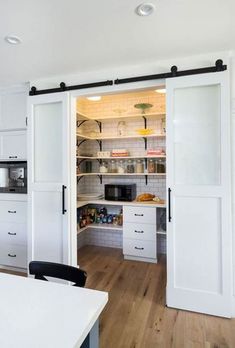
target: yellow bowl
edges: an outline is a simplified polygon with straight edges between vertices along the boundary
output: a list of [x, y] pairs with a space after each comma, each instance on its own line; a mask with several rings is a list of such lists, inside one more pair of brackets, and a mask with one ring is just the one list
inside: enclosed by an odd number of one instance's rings
[[136, 130], [139, 135], [149, 135], [154, 133], [153, 129], [147, 129], [149, 128], [145, 129], [140, 129]]

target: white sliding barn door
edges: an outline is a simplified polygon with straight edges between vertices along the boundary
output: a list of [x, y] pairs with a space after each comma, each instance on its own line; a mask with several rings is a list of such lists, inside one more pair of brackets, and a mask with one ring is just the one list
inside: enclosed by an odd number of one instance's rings
[[67, 93], [57, 93], [45, 95], [29, 97], [28, 147], [29, 151], [28, 162], [29, 222], [28, 255], [28, 261], [34, 260], [38, 260], [70, 264], [70, 187], [69, 172], [70, 168], [69, 139], [69, 97]]
[[168, 197], [167, 267], [167, 306], [172, 307], [220, 316], [231, 317], [232, 275], [231, 240], [230, 165], [230, 112], [228, 71], [215, 73], [205, 74], [168, 79], [166, 83], [167, 95], [167, 177]]

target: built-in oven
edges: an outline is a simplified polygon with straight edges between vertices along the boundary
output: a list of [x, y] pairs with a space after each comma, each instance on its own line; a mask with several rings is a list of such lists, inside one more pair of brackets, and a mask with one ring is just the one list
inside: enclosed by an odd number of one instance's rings
[[16, 162], [0, 162], [0, 193], [27, 193], [27, 162], [23, 161], [21, 161]]

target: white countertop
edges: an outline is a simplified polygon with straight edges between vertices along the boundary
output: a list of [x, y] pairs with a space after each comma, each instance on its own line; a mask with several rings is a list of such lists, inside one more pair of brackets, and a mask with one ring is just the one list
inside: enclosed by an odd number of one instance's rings
[[108, 294], [104, 292], [75, 287], [67, 285], [51, 282], [47, 282], [38, 280], [5, 274], [0, 274], [0, 347], [5, 348], [76, 348], [80, 346], [100, 315], [108, 300]]
[[98, 200], [96, 200], [82, 201], [78, 200], [77, 203], [77, 208], [79, 208], [89, 204], [105, 205], [124, 206], [143, 206], [160, 208], [164, 208], [167, 206], [164, 204], [159, 204], [156, 202], [150, 201], [152, 202], [138, 202], [134, 201], [130, 202], [124, 201], [110, 201], [102, 199]]

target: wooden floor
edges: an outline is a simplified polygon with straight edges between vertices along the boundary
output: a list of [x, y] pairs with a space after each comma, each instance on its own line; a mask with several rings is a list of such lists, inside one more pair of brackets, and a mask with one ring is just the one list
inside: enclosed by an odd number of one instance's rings
[[157, 264], [129, 261], [124, 261], [121, 250], [109, 248], [90, 246], [85, 246], [78, 251], [78, 262], [81, 268], [87, 270], [88, 276], [86, 287], [109, 292], [109, 301], [101, 316], [100, 325], [100, 348], [152, 348], [161, 347], [190, 348], [209, 347], [218, 348], [235, 347], [235, 320], [223, 319], [200, 314], [166, 308], [165, 302], [166, 271], [164, 258]]

